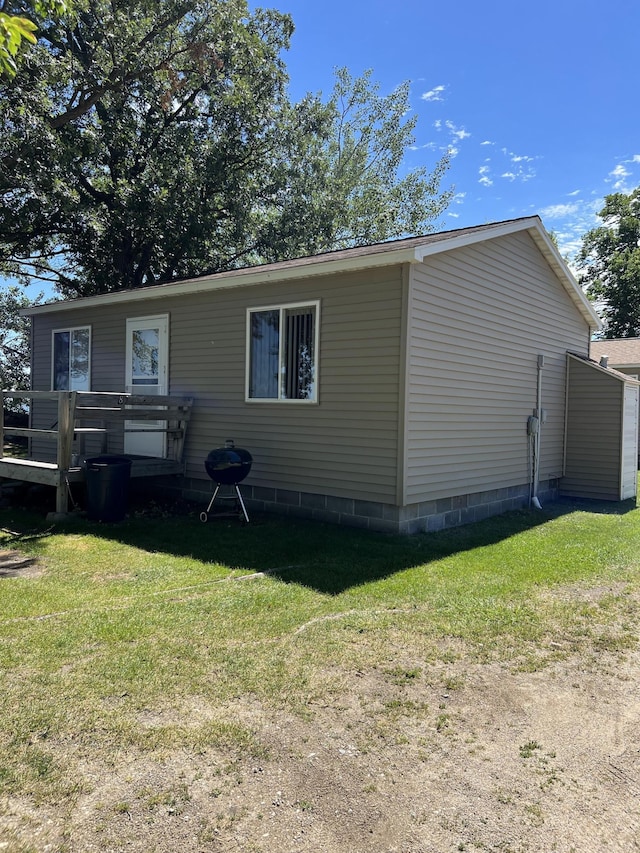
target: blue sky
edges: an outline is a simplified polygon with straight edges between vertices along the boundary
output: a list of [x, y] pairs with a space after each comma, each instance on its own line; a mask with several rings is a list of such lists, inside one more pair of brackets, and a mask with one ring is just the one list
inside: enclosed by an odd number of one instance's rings
[[557, 235], [561, 253], [571, 257], [580, 246], [583, 234], [599, 222], [596, 215], [606, 194], [640, 187], [640, 4], [635, 0], [615, 0], [607, 4], [593, 0], [538, 0], [534, 5], [501, 0], [461, 0], [435, 3], [428, 0], [270, 0], [260, 3], [250, 0], [250, 7], [270, 6], [291, 14], [296, 28], [290, 50], [283, 55], [289, 72], [291, 97], [298, 99], [308, 92], [331, 92], [335, 68], [345, 64], [355, 76], [370, 68], [384, 95], [406, 80], [411, 81], [411, 106], [418, 118], [415, 145], [406, 155], [406, 168], [432, 167], [446, 149], [452, 149], [455, 155], [442, 186], [455, 186], [455, 199], [438, 224], [447, 229], [535, 214]]
[[596, 217], [606, 193], [627, 192], [640, 185], [640, 135], [639, 84], [640, 4], [633, 0], [605, 3], [588, 0], [539, 0], [534, 4], [498, 0], [449, 2], [360, 0], [275, 0], [267, 5], [291, 14], [296, 27], [291, 48], [284, 56], [289, 71], [291, 96], [297, 99], [307, 92], [331, 92], [334, 68], [345, 64], [355, 76], [370, 68], [385, 94], [407, 79], [411, 82], [411, 105], [418, 117], [415, 145], [406, 158], [406, 167], [432, 166], [448, 147], [455, 153], [444, 183], [455, 185], [456, 197], [440, 223], [447, 229], [539, 213], [548, 229], [555, 232], [564, 255], [579, 249], [582, 234], [599, 222]]

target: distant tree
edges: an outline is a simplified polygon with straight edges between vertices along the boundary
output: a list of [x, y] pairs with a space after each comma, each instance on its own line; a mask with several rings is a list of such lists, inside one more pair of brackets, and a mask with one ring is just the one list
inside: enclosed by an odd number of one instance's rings
[[623, 338], [640, 336], [640, 187], [628, 194], [618, 193], [605, 196], [605, 204], [599, 215], [604, 224], [589, 231], [583, 238], [582, 248], [578, 257], [578, 265], [583, 272], [580, 279], [590, 299], [602, 303], [605, 325], [605, 338]]
[[322, 112], [324, 123], [310, 134], [299, 137], [297, 152], [281, 165], [284, 173], [280, 192], [266, 231], [263, 250], [266, 259], [272, 260], [384, 241], [393, 238], [432, 231], [451, 200], [453, 189], [441, 191], [440, 185], [450, 161], [449, 153], [437, 161], [432, 172], [419, 168], [401, 176], [403, 158], [413, 141], [417, 115], [410, 116], [409, 84], [405, 82], [388, 95], [382, 96], [370, 70], [354, 79], [346, 68], [336, 69], [336, 81], [331, 95]]
[[18, 286], [9, 286], [0, 293], [0, 390], [24, 390], [29, 388], [30, 377], [29, 372], [29, 321], [19, 315], [19, 310], [32, 303]]
[[450, 199], [438, 189], [448, 158], [438, 162], [432, 175], [420, 170], [401, 176], [401, 160], [412, 137], [415, 118], [407, 118], [407, 86], [383, 98], [368, 74], [354, 80], [342, 69], [328, 103], [313, 95], [291, 105], [286, 94], [287, 75], [282, 56], [294, 27], [289, 17], [273, 10], [249, 12], [245, 0], [94, 0], [85, 8], [79, 7], [74, 24], [52, 24], [40, 32], [38, 44], [25, 54], [19, 74], [0, 87], [0, 272], [23, 280], [44, 279], [67, 297], [146, 286], [158, 282], [428, 230]]

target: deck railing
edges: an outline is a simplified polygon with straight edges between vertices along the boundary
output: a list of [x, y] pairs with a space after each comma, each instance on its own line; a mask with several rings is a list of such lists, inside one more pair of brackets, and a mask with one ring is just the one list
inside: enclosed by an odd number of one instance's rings
[[[187, 424], [190, 418], [192, 399], [170, 396], [145, 396], [121, 392], [43, 391], [2, 391], [3, 414], [0, 420], [0, 476], [53, 485], [58, 489], [57, 507], [61, 513], [67, 500], [66, 493], [70, 476], [74, 479], [83, 477], [78, 466], [73, 464], [74, 441], [78, 440], [82, 456], [86, 436], [101, 436], [102, 452], [107, 450], [109, 435], [123, 437], [126, 432], [161, 432], [167, 435], [167, 458], [178, 466], [182, 461]], [[4, 426], [4, 402], [10, 399], [33, 403], [42, 402], [55, 402], [57, 407], [57, 422], [50, 428]], [[56, 449], [55, 462], [41, 462], [31, 459], [16, 458], [4, 453], [4, 441], [14, 437], [23, 437], [55, 442]], [[152, 475], [155, 469], [148, 465], [139, 475]]]
[[[0, 423], [0, 458], [5, 458], [4, 447], [5, 437], [43, 438], [56, 442], [56, 464], [59, 469], [66, 470], [71, 467], [72, 448], [74, 435], [74, 412], [77, 392], [63, 392], [55, 391], [51, 392], [33, 391], [2, 391], [3, 414]], [[28, 400], [57, 401], [57, 425], [48, 429], [4, 426], [4, 402], [9, 399]]]

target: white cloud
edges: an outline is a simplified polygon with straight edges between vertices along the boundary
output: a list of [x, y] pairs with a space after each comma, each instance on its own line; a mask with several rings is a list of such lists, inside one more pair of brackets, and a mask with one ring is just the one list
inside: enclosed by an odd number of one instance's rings
[[408, 150], [414, 151], [418, 151], [427, 149], [428, 150], [433, 150], [436, 148], [436, 144], [433, 142], [429, 142], [424, 144], [418, 145], [410, 145]]
[[518, 181], [524, 183], [536, 177], [536, 172], [530, 167], [526, 168], [518, 167], [517, 169], [506, 171], [500, 175], [500, 177], [511, 182]]
[[451, 133], [453, 137], [457, 140], [462, 140], [471, 136], [472, 135], [463, 128], [459, 128], [455, 126], [453, 122], [447, 120], [445, 124], [447, 128]]
[[640, 154], [634, 154], [629, 158], [621, 161], [611, 171], [606, 179], [606, 183], [611, 184], [614, 191], [628, 193], [637, 185], [637, 176], [630, 183], [627, 179], [631, 177], [634, 172], [626, 166], [635, 167], [640, 164]]
[[433, 125], [436, 130], [440, 131], [442, 127], [442, 121], [438, 119], [438, 120], [435, 121]]
[[560, 252], [563, 256], [570, 259], [570, 266], [575, 274], [573, 260], [581, 249], [584, 235], [590, 230], [599, 224], [598, 211], [602, 208], [603, 200], [600, 196], [592, 199], [582, 199], [567, 203], [552, 204], [537, 211], [545, 222], [550, 224], [557, 239]]
[[532, 162], [538, 158], [528, 155], [520, 155], [508, 150], [505, 146], [501, 150], [504, 155], [509, 158], [510, 162], [515, 163], [525, 163]]
[[618, 164], [610, 173], [611, 176], [618, 177], [626, 177], [631, 173], [625, 169], [624, 165]]
[[487, 140], [484, 141], [479, 144], [482, 146], [494, 146], [495, 144], [494, 142]]
[[627, 192], [629, 189], [626, 184], [626, 178], [630, 176], [631, 172], [624, 167], [624, 162], [634, 162], [632, 161], [623, 161], [623, 163], [619, 163], [609, 174], [607, 182], [611, 183], [614, 190], [622, 192]]
[[490, 167], [485, 165], [479, 168], [479, 173], [480, 177], [479, 179], [479, 183], [486, 187], [489, 187], [493, 185], [493, 180], [489, 177], [490, 171]]
[[443, 85], [439, 85], [421, 95], [421, 99], [427, 101], [443, 101], [444, 99], [442, 96], [446, 90], [446, 87]]
[[564, 194], [564, 200], [540, 208], [538, 212], [554, 231], [561, 254], [569, 258], [572, 269], [576, 258], [582, 247], [585, 234], [592, 229], [602, 224], [599, 214], [604, 204], [603, 194], [614, 191], [630, 192], [633, 187], [627, 186], [627, 182], [638, 185], [638, 165], [640, 165], [640, 154], [634, 154], [616, 163], [604, 179], [605, 193], [600, 189], [583, 188]]
[[451, 158], [453, 158], [457, 156], [459, 152], [458, 148], [454, 146], [449, 146], [447, 150]]
[[511, 165], [511, 167], [502, 172], [500, 177], [511, 182], [517, 181], [522, 182], [526, 182], [536, 177], [536, 172], [531, 164], [538, 158], [528, 155], [522, 155], [516, 154], [505, 147], [501, 149], [502, 154], [506, 157]]
[[543, 219], [561, 219], [575, 214], [582, 208], [578, 203], [564, 204], [560, 203], [543, 208], [539, 211], [540, 215]]

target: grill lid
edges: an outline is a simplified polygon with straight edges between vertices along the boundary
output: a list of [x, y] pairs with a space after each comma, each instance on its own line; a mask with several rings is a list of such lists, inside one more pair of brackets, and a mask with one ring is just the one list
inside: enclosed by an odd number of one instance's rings
[[226, 439], [224, 447], [212, 450], [208, 455], [204, 465], [208, 474], [215, 483], [223, 485], [233, 485], [239, 483], [248, 475], [252, 465], [252, 457], [248, 450], [235, 447], [233, 439]]

